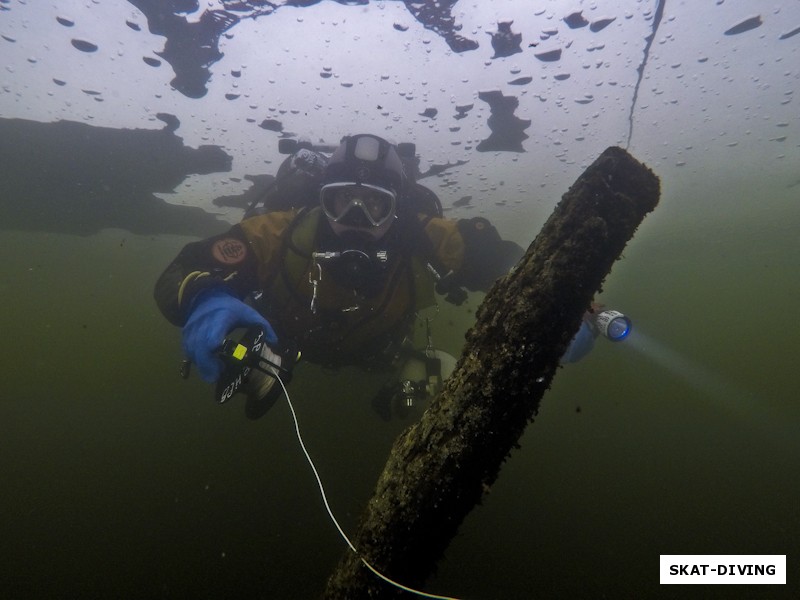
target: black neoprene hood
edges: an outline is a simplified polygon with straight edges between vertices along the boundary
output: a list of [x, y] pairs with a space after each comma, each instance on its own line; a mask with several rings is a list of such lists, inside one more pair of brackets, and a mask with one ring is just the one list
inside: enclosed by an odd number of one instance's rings
[[324, 173], [323, 184], [342, 182], [364, 183], [388, 189], [400, 196], [405, 180], [402, 162], [394, 147], [384, 139], [370, 134], [360, 134], [346, 137], [340, 146], [331, 156]]

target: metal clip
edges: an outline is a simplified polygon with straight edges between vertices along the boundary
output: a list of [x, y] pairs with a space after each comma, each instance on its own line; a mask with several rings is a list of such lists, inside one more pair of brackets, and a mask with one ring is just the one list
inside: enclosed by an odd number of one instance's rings
[[[313, 315], [317, 313], [317, 307], [318, 285], [322, 278], [322, 274], [321, 267], [314, 256], [311, 270], [309, 273], [309, 282], [312, 286], [312, 295], [310, 303], [310, 309]], [[314, 275], [316, 269], [316, 278]]]
[[[312, 314], [316, 314], [317, 310], [317, 305], [318, 287], [319, 283], [322, 279], [322, 272], [320, 263], [317, 261], [334, 259], [340, 257], [342, 253], [336, 252], [312, 252], [312, 267], [309, 273], [309, 282], [312, 286], [312, 296], [310, 304], [310, 307]], [[313, 275], [316, 269], [316, 277]]]

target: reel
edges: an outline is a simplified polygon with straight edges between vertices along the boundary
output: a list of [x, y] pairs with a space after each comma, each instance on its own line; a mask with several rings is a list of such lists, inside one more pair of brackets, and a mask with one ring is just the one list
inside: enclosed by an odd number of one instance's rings
[[[227, 403], [236, 393], [243, 393], [246, 397], [245, 413], [250, 418], [258, 418], [267, 412], [280, 396], [283, 390], [281, 385], [276, 382], [279, 376], [285, 385], [290, 382], [293, 368], [300, 358], [300, 353], [292, 348], [279, 349], [270, 347], [265, 340], [265, 331], [259, 326], [251, 326], [238, 339], [230, 338], [225, 340], [218, 354], [225, 366], [215, 388], [215, 400], [220, 404]], [[243, 330], [234, 330], [234, 334]]]

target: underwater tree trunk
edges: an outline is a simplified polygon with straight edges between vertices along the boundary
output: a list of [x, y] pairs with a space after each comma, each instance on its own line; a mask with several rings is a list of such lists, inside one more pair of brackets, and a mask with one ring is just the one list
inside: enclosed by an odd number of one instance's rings
[[328, 582], [323, 598], [333, 600], [400, 597], [405, 593], [382, 581], [363, 564], [361, 556], [384, 575], [415, 589], [423, 585], [464, 519], [498, 477], [502, 465], [537, 412], [542, 396], [549, 387], [563, 355], [593, 297], [646, 214], [656, 207], [660, 193], [659, 178], [620, 147], [610, 147], [582, 174], [563, 197], [515, 269], [495, 283], [478, 310], [457, 367], [420, 421], [406, 430], [396, 440], [375, 491], [366, 508], [353, 541], [359, 555], [348, 549]]

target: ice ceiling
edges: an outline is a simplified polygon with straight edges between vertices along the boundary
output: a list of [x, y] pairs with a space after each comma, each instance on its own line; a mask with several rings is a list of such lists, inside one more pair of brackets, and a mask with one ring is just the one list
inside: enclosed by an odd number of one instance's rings
[[[31, 1], [0, 0], [0, 44], [3, 68], [0, 80], [0, 109], [6, 157], [26, 151], [34, 161], [69, 164], [53, 171], [66, 181], [76, 172], [99, 201], [136, 203], [132, 186], [178, 206], [199, 207], [233, 223], [242, 213], [232, 200], [279, 165], [278, 138], [296, 136], [331, 145], [348, 133], [375, 132], [395, 142], [415, 141], [426, 181], [454, 216], [488, 212], [507, 236], [529, 241], [553, 204], [583, 169], [608, 145], [622, 145], [654, 169], [669, 187], [718, 169], [766, 171], [787, 187], [800, 183], [795, 88], [800, 77], [800, 3], [733, 0], [596, 0], [287, 1], [93, 0]], [[145, 162], [149, 155], [162, 166], [175, 160], [177, 170], [162, 180]], [[61, 121], [79, 124], [60, 130], [57, 145], [47, 137]], [[141, 222], [133, 227], [112, 218], [104, 225], [146, 229]]]

